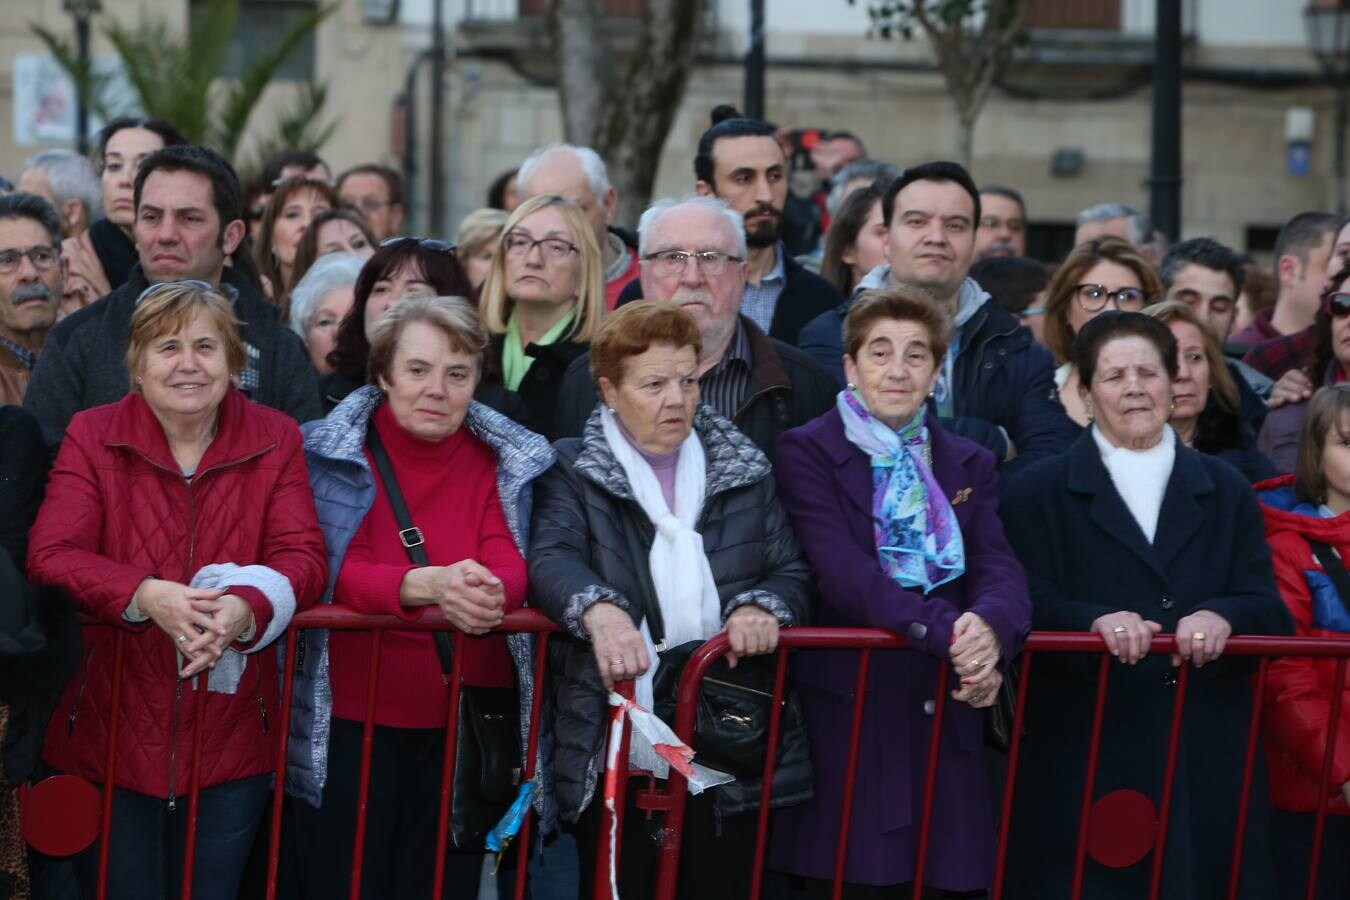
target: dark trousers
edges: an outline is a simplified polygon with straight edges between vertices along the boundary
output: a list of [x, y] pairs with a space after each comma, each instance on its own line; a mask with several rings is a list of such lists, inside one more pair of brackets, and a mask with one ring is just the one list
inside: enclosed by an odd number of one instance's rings
[[[845, 900], [911, 900], [913, 889], [912, 883], [886, 886], [877, 886], [845, 883], [840, 896]], [[802, 878], [803, 888], [799, 895], [807, 900], [831, 900], [833, 881]], [[921, 895], [926, 900], [956, 900], [956, 898], [987, 898], [987, 891], [963, 892], [949, 892], [931, 888], [924, 888]]]
[[[182, 797], [171, 812], [166, 800], [119, 789], [114, 794], [109, 835], [108, 900], [173, 900], [180, 897], [189, 799]], [[200, 792], [191, 900], [235, 900], [252, 842], [271, 792], [271, 775], [261, 775], [204, 789]], [[75, 857], [76, 878], [84, 898], [95, 898], [100, 841]]]
[[[1280, 900], [1305, 900], [1316, 817], [1310, 813], [1295, 813], [1273, 810], [1271, 814], [1271, 842]], [[1320, 857], [1316, 898], [1320, 900], [1344, 900], [1350, 896], [1350, 818], [1338, 815], [1327, 815]]]
[[[714, 810], [715, 790], [687, 798], [677, 894], [679, 900], [743, 900], [748, 897], [757, 825], [757, 812], [720, 817]], [[646, 779], [631, 779], [620, 842], [619, 894], [625, 900], [643, 900], [652, 896], [658, 861], [663, 817], [655, 813], [650, 821], [635, 805], [635, 793], [647, 785]], [[580, 860], [581, 899], [593, 897], [595, 878], [595, 859], [602, 840], [608, 841], [608, 834], [600, 834], [602, 798], [598, 793], [604, 780], [575, 828]]]
[[[445, 740], [443, 729], [410, 729], [376, 726], [374, 731], [360, 896], [374, 900], [428, 900], [432, 894], [436, 853], [446, 856], [443, 899], [470, 900], [477, 897], [483, 852], [446, 852], [435, 846]], [[322, 805], [318, 809], [299, 799], [292, 804], [300, 893], [305, 900], [330, 900], [348, 897], [353, 856], [360, 770], [362, 723], [333, 718], [330, 738], [327, 774]]]

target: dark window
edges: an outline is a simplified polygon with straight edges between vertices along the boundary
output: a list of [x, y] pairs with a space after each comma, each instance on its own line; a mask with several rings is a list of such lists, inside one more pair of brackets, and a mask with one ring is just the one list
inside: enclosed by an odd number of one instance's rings
[[1244, 244], [1246, 253], [1254, 257], [1272, 258], [1277, 239], [1282, 226], [1272, 226], [1250, 225], [1245, 227], [1244, 236]]
[[1027, 27], [1050, 29], [1083, 29], [1120, 30], [1120, 0], [1030, 0], [1027, 15]]
[[1031, 222], [1027, 226], [1026, 243], [1028, 256], [1046, 263], [1060, 263], [1074, 247], [1074, 238], [1076, 227], [1075, 223]]
[[[275, 47], [286, 34], [301, 20], [314, 12], [317, 4], [312, 0], [239, 0], [236, 25], [227, 45], [225, 64], [222, 73], [224, 77], [240, 77], [258, 55]], [[274, 77], [281, 80], [310, 81], [315, 75], [315, 37], [312, 29], [276, 71]], [[194, 25], [207, 12], [207, 0], [190, 0], [189, 13]]]

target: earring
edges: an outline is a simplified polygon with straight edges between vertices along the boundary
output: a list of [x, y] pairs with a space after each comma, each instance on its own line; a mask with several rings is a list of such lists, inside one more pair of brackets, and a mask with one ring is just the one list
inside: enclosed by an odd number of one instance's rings
[[605, 407], [611, 415], [615, 415], [616, 413], [614, 407], [610, 406]]
[[846, 386], [849, 391], [853, 391], [856, 390], [856, 386], [852, 382], [848, 382]]
[[142, 380], [141, 376], [136, 376], [135, 378], [135, 382], [138, 386], [142, 384]]

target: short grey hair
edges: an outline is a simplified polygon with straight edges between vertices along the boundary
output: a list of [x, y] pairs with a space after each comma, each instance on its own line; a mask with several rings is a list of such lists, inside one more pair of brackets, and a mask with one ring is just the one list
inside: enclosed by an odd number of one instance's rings
[[882, 177], [891, 182], [902, 174], [902, 169], [892, 163], [873, 159], [860, 159], [846, 164], [832, 178], [833, 183], [826, 201], [826, 208], [830, 217], [835, 216], [846, 198], [844, 192], [848, 182], [860, 179], [867, 179], [870, 183]]
[[484, 357], [490, 338], [480, 319], [476, 305], [463, 297], [411, 297], [396, 302], [374, 322], [369, 360], [370, 379], [373, 384], [377, 377], [388, 378], [398, 344], [407, 326], [416, 322], [423, 322], [441, 330], [446, 336], [453, 351], [476, 357], [477, 376], [481, 377]]
[[307, 345], [307, 333], [321, 299], [332, 290], [355, 285], [366, 259], [356, 254], [348, 253], [328, 253], [318, 258], [292, 290], [290, 305], [290, 326]]
[[34, 193], [19, 191], [0, 196], [0, 220], [15, 219], [29, 219], [41, 225], [47, 233], [54, 247], [60, 249], [62, 241], [62, 230], [60, 216], [56, 210], [46, 198]]
[[24, 166], [24, 173], [35, 169], [43, 172], [58, 203], [63, 204], [71, 198], [80, 200], [84, 206], [90, 223], [103, 218], [101, 180], [92, 163], [85, 157], [72, 151], [63, 149], [52, 149], [37, 153], [27, 159]]
[[535, 150], [520, 166], [517, 173], [517, 186], [523, 198], [526, 194], [526, 187], [531, 177], [546, 157], [557, 154], [566, 153], [575, 158], [585, 173], [589, 189], [597, 202], [601, 201], [611, 186], [605, 163], [596, 151], [588, 147], [562, 143], [553, 143]]
[[1125, 204], [1116, 202], [1106, 202], [1089, 207], [1078, 214], [1076, 222], [1076, 228], [1091, 223], [1122, 219], [1126, 219], [1130, 242], [1136, 247], [1144, 247], [1152, 243], [1154, 239], [1152, 223], [1147, 214]]
[[641, 215], [638, 226], [639, 256], [646, 257], [653, 231], [664, 217], [676, 209], [689, 206], [705, 209], [720, 216], [733, 236], [736, 244], [735, 254], [744, 260], [747, 254], [747, 244], [743, 217], [735, 211], [723, 199], [707, 196], [689, 195], [679, 199], [665, 198], [652, 204]]

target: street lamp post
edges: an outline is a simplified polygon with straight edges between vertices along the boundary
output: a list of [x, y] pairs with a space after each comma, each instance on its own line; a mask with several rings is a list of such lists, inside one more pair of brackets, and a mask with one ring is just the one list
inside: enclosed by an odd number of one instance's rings
[[90, 78], [90, 21], [95, 14], [101, 12], [101, 0], [63, 0], [63, 9], [74, 18], [76, 33], [77, 53], [84, 84], [77, 85], [76, 96], [77, 109], [76, 140], [78, 152], [87, 155], [89, 148], [88, 129], [88, 99], [85, 92], [92, 82]]
[[1337, 213], [1344, 215], [1347, 211], [1346, 176], [1346, 134], [1350, 110], [1350, 0], [1312, 0], [1305, 9], [1304, 16], [1310, 50], [1322, 67], [1328, 81], [1332, 84], [1335, 96], [1334, 147], [1334, 167]]

